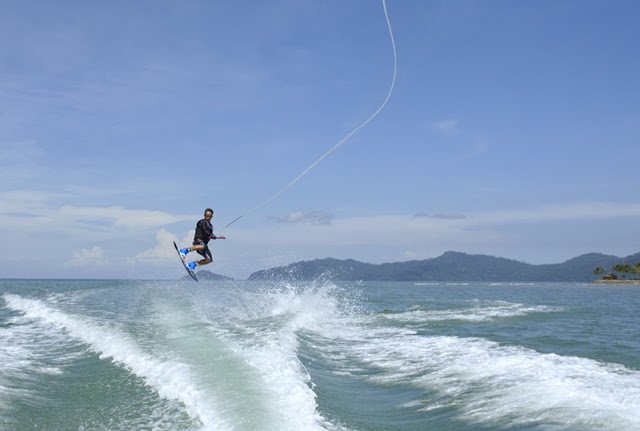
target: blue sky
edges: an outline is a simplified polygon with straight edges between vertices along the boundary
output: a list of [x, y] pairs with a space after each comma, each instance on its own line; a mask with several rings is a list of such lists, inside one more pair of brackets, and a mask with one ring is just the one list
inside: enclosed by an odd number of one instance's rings
[[[24, 2], [6, 0], [0, 22], [0, 277], [182, 277], [170, 241], [190, 242], [195, 224], [205, 207], [215, 208], [214, 227], [221, 227], [274, 194], [373, 112], [384, 99], [392, 74], [394, 61], [380, 1]], [[230, 239], [213, 243], [216, 262], [207, 269], [241, 278], [256, 270], [310, 258], [351, 258], [374, 263], [435, 257], [448, 250], [490, 254], [536, 263], [559, 262], [593, 250], [623, 256], [640, 251], [640, 178], [636, 171], [640, 156], [640, 65], [638, 53], [640, 3], [633, 1], [387, 1], [398, 50], [398, 80], [389, 104], [376, 119], [274, 202], [244, 217], [225, 232]]]

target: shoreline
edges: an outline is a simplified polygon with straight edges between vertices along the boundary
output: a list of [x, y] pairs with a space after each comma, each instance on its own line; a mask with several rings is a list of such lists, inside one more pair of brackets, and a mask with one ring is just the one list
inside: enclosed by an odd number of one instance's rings
[[626, 280], [627, 279], [617, 280], [607, 280], [599, 279], [594, 281], [594, 283], [601, 283], [622, 284], [640, 284], [640, 279]]

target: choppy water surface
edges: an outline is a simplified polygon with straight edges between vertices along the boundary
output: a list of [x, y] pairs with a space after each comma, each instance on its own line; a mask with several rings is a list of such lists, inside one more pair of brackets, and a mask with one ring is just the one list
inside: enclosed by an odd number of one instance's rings
[[0, 281], [0, 429], [18, 430], [462, 430], [640, 430], [640, 287], [568, 284], [450, 283], [278, 283], [224, 282], [212, 283], [129, 281]]

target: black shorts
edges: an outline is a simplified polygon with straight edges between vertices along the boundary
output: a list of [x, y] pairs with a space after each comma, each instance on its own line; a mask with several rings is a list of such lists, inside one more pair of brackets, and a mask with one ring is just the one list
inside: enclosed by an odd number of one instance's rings
[[196, 250], [196, 252], [205, 258], [211, 261], [213, 260], [211, 251], [209, 249], [207, 244], [205, 244], [203, 240], [199, 239], [194, 239], [193, 244], [194, 245], [204, 245], [205, 248], [201, 250]]

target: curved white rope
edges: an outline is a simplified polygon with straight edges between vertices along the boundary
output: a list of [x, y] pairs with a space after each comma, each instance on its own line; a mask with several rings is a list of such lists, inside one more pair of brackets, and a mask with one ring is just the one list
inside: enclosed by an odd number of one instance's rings
[[392, 95], [396, 80], [397, 72], [397, 56], [395, 42], [391, 25], [386, 6], [386, 0], [382, 0], [383, 8], [393, 52], [393, 74], [390, 86], [388, 90], [385, 98], [381, 104], [374, 113], [370, 115], [367, 119], [347, 134], [336, 144], [324, 154], [316, 160], [283, 188], [272, 196], [235, 219], [224, 227], [220, 232], [222, 232], [238, 220], [256, 210], [265, 206], [277, 198], [288, 190], [317, 165], [327, 157], [339, 148], [345, 143], [354, 135], [376, 118], [386, 105]]

